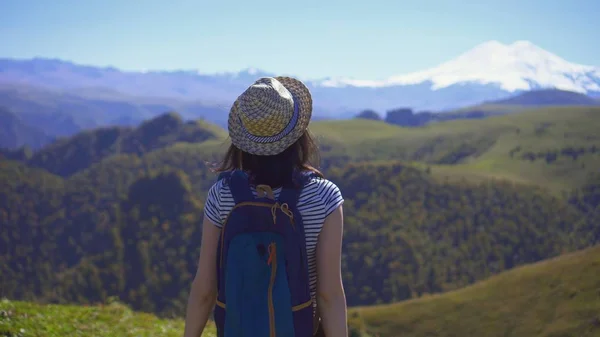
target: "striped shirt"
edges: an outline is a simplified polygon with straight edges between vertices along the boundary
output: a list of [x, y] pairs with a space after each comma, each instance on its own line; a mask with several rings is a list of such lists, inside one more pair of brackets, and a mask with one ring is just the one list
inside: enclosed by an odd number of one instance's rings
[[[329, 215], [342, 204], [344, 200], [338, 187], [332, 182], [328, 180], [320, 178], [314, 178], [304, 186], [299, 198], [296, 207], [302, 217], [302, 221], [305, 229], [305, 233], [306, 245], [309, 269], [311, 295], [313, 299], [313, 303], [316, 307], [316, 285], [317, 281], [316, 250], [317, 243], [325, 218]], [[227, 216], [235, 204], [228, 184], [223, 184], [223, 180], [219, 180], [210, 188], [205, 205], [205, 214], [217, 227], [221, 228]], [[278, 198], [282, 188], [278, 188], [273, 190], [276, 199]], [[252, 193], [256, 196], [256, 190], [252, 189]]]

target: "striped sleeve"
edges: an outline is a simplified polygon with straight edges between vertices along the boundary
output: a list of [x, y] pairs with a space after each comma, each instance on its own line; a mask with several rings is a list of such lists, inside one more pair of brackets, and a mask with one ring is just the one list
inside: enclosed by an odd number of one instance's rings
[[221, 213], [221, 195], [222, 179], [213, 184], [209, 190], [205, 204], [204, 211], [205, 214], [217, 227], [222, 228]]
[[320, 189], [319, 193], [323, 201], [324, 209], [325, 213], [324, 216], [325, 218], [330, 215], [333, 211], [343, 204], [344, 200], [340, 190], [337, 185], [332, 182], [328, 180], [322, 180], [320, 184]]

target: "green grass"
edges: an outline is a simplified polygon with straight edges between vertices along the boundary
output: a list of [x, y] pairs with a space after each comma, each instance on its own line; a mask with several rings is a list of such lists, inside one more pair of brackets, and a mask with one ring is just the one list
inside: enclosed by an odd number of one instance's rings
[[[395, 304], [354, 308], [349, 311], [349, 322], [352, 328], [362, 332], [364, 336], [386, 336], [419, 337], [431, 336], [526, 337], [538, 336], [591, 337], [600, 336], [600, 245], [584, 250], [511, 270], [459, 290]], [[51, 337], [56, 336], [118, 337], [137, 336], [182, 336], [184, 322], [180, 319], [164, 320], [150, 314], [133, 312], [124, 305], [116, 303], [102, 306], [46, 305], [4, 300], [0, 304], [0, 336], [20, 337], [35, 336]], [[214, 325], [210, 324], [203, 336], [215, 336]]]
[[455, 291], [394, 304], [357, 308], [350, 311], [348, 320], [355, 329], [362, 330], [365, 336], [391, 336], [414, 337], [437, 336], [520, 337], [547, 336], [600, 337], [600, 245], [588, 249], [560, 256], [556, 258], [517, 268], [497, 275], [468, 287]]
[[[35, 304], [24, 302], [1, 300], [0, 305], [0, 336], [13, 337], [27, 337], [31, 336], [42, 337], [66, 336], [71, 337], [83, 336], [90, 337], [146, 337], [159, 336], [164, 337], [175, 336], [179, 337], [183, 335], [184, 322], [180, 320], [172, 320], [160, 319], [151, 314], [134, 312], [122, 304], [115, 303], [104, 306], [47, 305]], [[203, 337], [212, 337], [216, 336], [215, 326], [209, 323]]]

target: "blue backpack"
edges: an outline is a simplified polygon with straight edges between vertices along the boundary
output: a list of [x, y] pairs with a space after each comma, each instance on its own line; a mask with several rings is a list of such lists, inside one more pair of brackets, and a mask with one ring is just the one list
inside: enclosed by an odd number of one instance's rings
[[301, 217], [295, 206], [302, 188], [315, 174], [311, 172], [297, 172], [294, 176], [295, 188], [283, 188], [278, 201], [274, 199], [272, 189], [265, 185], [256, 185], [257, 197], [253, 195], [247, 174], [240, 170], [221, 173], [219, 178], [229, 185], [234, 199], [235, 205], [223, 224], [217, 255], [217, 303], [214, 314], [218, 337], [311, 337], [313, 333], [313, 308], [309, 285], [309, 274], [304, 229]]

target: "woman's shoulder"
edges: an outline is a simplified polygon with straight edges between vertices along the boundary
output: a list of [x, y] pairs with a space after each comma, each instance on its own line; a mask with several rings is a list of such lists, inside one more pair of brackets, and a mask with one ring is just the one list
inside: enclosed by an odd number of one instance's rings
[[314, 199], [314, 198], [319, 199], [322, 204], [327, 208], [335, 207], [343, 202], [343, 197], [340, 188], [332, 181], [326, 178], [322, 177], [312, 177], [304, 187], [302, 194], [305, 196], [302, 199], [306, 200], [307, 198]]
[[339, 190], [339, 187], [332, 181], [324, 177], [316, 176], [312, 176], [305, 185], [305, 189], [307, 187], [317, 188], [323, 190]]
[[229, 187], [226, 183], [225, 179], [216, 179], [218, 180], [214, 181], [210, 188], [208, 193], [209, 197], [217, 198], [224, 193], [229, 193]]

